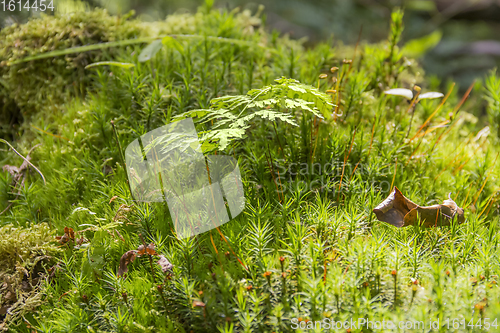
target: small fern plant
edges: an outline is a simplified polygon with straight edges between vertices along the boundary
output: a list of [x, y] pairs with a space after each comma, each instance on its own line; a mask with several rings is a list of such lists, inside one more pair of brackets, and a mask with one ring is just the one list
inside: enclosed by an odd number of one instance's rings
[[251, 126], [250, 122], [255, 118], [267, 119], [272, 122], [279, 120], [293, 126], [298, 126], [296, 119], [300, 115], [293, 111], [300, 110], [308, 112], [319, 118], [329, 120], [333, 111], [333, 104], [330, 96], [309, 85], [303, 84], [296, 80], [283, 77], [275, 80], [276, 84], [265, 86], [259, 89], [253, 89], [242, 95], [220, 97], [211, 100], [211, 107], [207, 109], [201, 109], [191, 110], [175, 117], [174, 121], [181, 120], [187, 118], [198, 118], [201, 123], [212, 123], [211, 130], [198, 133], [202, 135], [200, 139], [202, 151], [208, 153], [216, 150], [223, 151], [228, 148], [231, 141], [245, 138], [245, 131]]

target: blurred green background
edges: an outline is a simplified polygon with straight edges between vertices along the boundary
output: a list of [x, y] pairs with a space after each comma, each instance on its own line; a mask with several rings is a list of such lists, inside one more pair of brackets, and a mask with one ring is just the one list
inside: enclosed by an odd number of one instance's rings
[[[337, 44], [355, 44], [361, 31], [361, 40], [365, 42], [377, 42], [385, 39], [388, 32], [390, 14], [395, 5], [405, 9], [405, 27], [402, 44], [413, 40], [409, 47], [414, 58], [419, 58], [427, 74], [432, 75], [444, 82], [451, 80], [456, 81], [462, 89], [470, 84], [474, 79], [483, 77], [487, 71], [500, 63], [500, 0], [326, 0], [262, 0], [255, 2], [240, 0], [215, 0], [215, 7], [221, 8], [257, 11], [263, 4], [262, 14], [265, 18], [266, 28], [288, 34], [293, 38], [306, 38], [306, 43], [313, 44], [319, 40], [330, 38]], [[63, 13], [99, 7], [106, 8], [110, 13], [119, 15], [134, 10], [137, 16], [146, 21], [164, 20], [168, 14], [183, 12], [194, 13], [203, 2], [198, 0], [91, 0], [80, 1], [68, 0], [53, 0], [54, 12], [45, 12], [50, 15], [58, 12]], [[24, 22], [31, 16], [39, 16], [40, 12], [26, 11], [6, 12], [0, 9], [0, 27]]]

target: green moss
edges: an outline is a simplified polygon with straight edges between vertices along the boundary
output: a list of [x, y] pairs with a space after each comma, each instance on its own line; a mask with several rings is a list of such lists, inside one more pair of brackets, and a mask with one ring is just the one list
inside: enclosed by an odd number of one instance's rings
[[235, 11], [228, 13], [212, 11], [208, 15], [200, 10], [197, 14], [178, 14], [169, 16], [165, 21], [151, 23], [141, 22], [130, 18], [133, 12], [121, 17], [109, 15], [106, 10], [98, 10], [54, 16], [44, 15], [40, 18], [34, 19], [23, 25], [13, 25], [0, 31], [0, 107], [0, 116], [3, 120], [0, 125], [0, 135], [16, 136], [23, 120], [43, 110], [47, 115], [56, 117], [60, 112], [62, 104], [75, 96], [83, 97], [90, 82], [90, 71], [85, 71], [84, 67], [91, 63], [117, 57], [117, 48], [86, 52], [10, 65], [9, 64], [26, 57], [47, 52], [85, 45], [170, 34], [204, 34], [235, 38], [242, 38], [253, 34], [256, 27], [260, 26], [260, 19], [247, 10], [241, 12]]
[[[60, 231], [67, 225], [91, 241], [58, 257], [61, 273], [42, 285], [43, 304], [12, 323], [21, 331], [29, 331], [27, 324], [39, 331], [152, 332], [212, 332], [218, 329], [236, 332], [289, 332], [292, 318], [300, 317], [307, 320], [361, 318], [399, 322], [413, 319], [462, 318], [498, 318], [500, 307], [491, 300], [482, 314], [470, 311], [484, 306], [484, 299], [494, 300], [500, 298], [498, 244], [500, 229], [496, 180], [500, 175], [495, 159], [498, 149], [481, 130], [486, 125], [470, 113], [480, 114], [477, 93], [458, 110], [460, 97], [454, 90], [442, 106], [439, 100], [421, 100], [413, 109], [404, 98], [382, 94], [385, 89], [398, 87], [411, 88], [423, 75], [417, 64], [404, 58], [392, 32], [385, 43], [352, 47], [334, 47], [331, 40], [306, 49], [301, 42], [264, 32], [257, 17], [246, 12], [202, 11], [192, 15], [174, 15], [163, 22], [137, 23], [142, 35], [151, 36], [174, 33], [239, 39], [246, 43], [197, 38], [177, 38], [178, 45], [166, 45], [147, 62], [137, 61], [144, 44], [114, 49], [112, 59], [135, 64], [134, 68], [100, 67], [83, 72], [89, 82], [85, 95], [40, 109], [29, 123], [44, 131], [25, 131], [15, 147], [25, 155], [34, 144], [42, 144], [30, 156], [47, 180], [45, 185], [38, 175], [28, 173], [19, 197], [0, 219], [0, 224], [33, 225], [47, 221]], [[239, 160], [247, 204], [244, 213], [219, 228], [224, 237], [214, 230], [189, 239], [177, 240], [167, 204], [133, 202], [110, 121], [114, 121], [123, 148], [143, 133], [170, 122], [177, 114], [211, 106], [210, 100], [225, 95], [233, 97], [269, 84], [283, 75], [333, 95], [335, 113], [328, 122], [292, 107], [298, 127], [255, 118], [249, 121], [245, 139], [229, 142], [230, 154]], [[372, 209], [386, 197], [393, 184], [418, 204], [431, 205], [449, 196], [466, 209], [466, 223], [447, 228], [396, 228], [375, 219]], [[143, 244], [140, 235], [175, 266], [167, 274], [143, 257], [131, 263], [126, 278], [115, 276], [122, 254]], [[21, 260], [9, 255], [9, 277], [35, 266], [29, 251]], [[0, 171], [1, 210], [13, 200], [10, 175]], [[213, 122], [195, 121], [198, 132], [214, 130], [219, 118]], [[4, 238], [20, 237], [24, 230], [6, 226]], [[23, 162], [13, 152], [0, 153], [12, 166]], [[39, 61], [54, 67], [65, 57]], [[496, 84], [490, 84], [489, 91], [497, 92]], [[283, 193], [277, 194], [278, 183], [284, 187]], [[34, 297], [32, 305], [42, 301]]]
[[26, 228], [19, 227], [17, 228], [10, 225], [0, 227], [0, 316], [5, 315], [4, 321], [0, 325], [0, 330], [6, 325], [20, 315], [35, 308], [42, 303], [40, 294], [37, 289], [50, 265], [54, 261], [54, 256], [61, 251], [56, 245], [53, 232], [46, 223], [42, 223]]
[[89, 81], [88, 77], [83, 71], [84, 66], [92, 62], [101, 60], [112, 55], [108, 52], [95, 51], [55, 58], [40, 60], [9, 66], [8, 63], [30, 55], [84, 45], [133, 38], [140, 36], [143, 30], [137, 21], [129, 20], [127, 16], [123, 17], [110, 16], [104, 9], [90, 12], [85, 12], [56, 16], [44, 16], [34, 19], [23, 25], [13, 25], [0, 31], [0, 77], [3, 88], [0, 92], [0, 116], [3, 120], [0, 134], [8, 133], [13, 135], [21, 119], [43, 109], [54, 112], [60, 104], [72, 96], [82, 94]]

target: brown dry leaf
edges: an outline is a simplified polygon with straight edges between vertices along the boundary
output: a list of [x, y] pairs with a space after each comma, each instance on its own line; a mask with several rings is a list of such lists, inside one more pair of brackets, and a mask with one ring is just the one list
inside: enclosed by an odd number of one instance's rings
[[69, 241], [70, 239], [74, 241], [75, 239], [75, 233], [73, 229], [71, 228], [65, 227], [64, 230], [64, 235], [62, 236], [58, 236], [54, 237], [59, 241], [59, 243], [63, 245]]
[[142, 255], [146, 254], [153, 255], [158, 255], [156, 251], [155, 252], [155, 247], [154, 243], [150, 243], [146, 248], [144, 245], [140, 245], [137, 250], [137, 255]]
[[158, 255], [156, 251], [155, 252], [155, 247], [154, 243], [150, 243], [147, 247], [146, 249], [146, 253], [150, 255]]
[[[120, 276], [128, 272], [128, 264], [136, 259], [136, 258], [146, 254], [151, 255], [157, 255], [159, 254], [155, 251], [155, 247], [154, 243], [150, 243], [147, 247], [140, 245], [137, 250], [131, 250], [124, 253], [120, 260], [120, 263], [117, 275]], [[158, 263], [161, 267], [164, 272], [165, 272], [174, 266], [162, 255]]]
[[205, 303], [204, 303], [200, 301], [195, 301], [197, 300], [193, 301], [193, 307], [205, 307]]
[[128, 272], [128, 264], [132, 262], [136, 259], [136, 255], [137, 251], [135, 250], [130, 250], [123, 254], [120, 260], [120, 263], [118, 271], [117, 276], [122, 276], [126, 273]]
[[64, 244], [69, 241], [69, 236], [68, 238], [67, 234], [62, 235], [64, 236], [55, 236], [56, 240], [58, 240], [60, 244]]
[[7, 306], [4, 306], [0, 307], [0, 315], [4, 315], [6, 314], [8, 309], [9, 309], [9, 306], [5, 305]]
[[115, 195], [116, 196], [114, 196], [110, 199], [109, 204], [110, 204], [119, 197]]
[[[71, 227], [70, 229], [69, 227], [68, 232], [70, 239], [74, 240], [75, 236], [74, 230]], [[67, 228], [67, 226], [65, 229], [65, 233]]]
[[3, 171], [7, 171], [12, 177], [16, 177], [19, 172], [20, 172], [18, 167], [9, 165], [4, 165], [3, 167]]
[[173, 268], [173, 266], [164, 255], [160, 255], [160, 258], [157, 263], [159, 264], [163, 272], [165, 273]]
[[385, 222], [397, 227], [401, 227], [404, 226], [404, 219], [406, 214], [411, 210], [419, 206], [405, 197], [396, 186], [392, 193], [380, 204], [373, 210], [378, 220]]
[[420, 220], [420, 225], [425, 227], [440, 226], [450, 226], [451, 220], [455, 219], [460, 223], [464, 223], [464, 210], [461, 208], [450, 198], [439, 205], [428, 206], [424, 207], [418, 205], [407, 199], [396, 186], [392, 193], [380, 204], [373, 210], [378, 220], [385, 222], [397, 227], [403, 227], [417, 224]]
[[5, 298], [6, 300], [14, 302], [17, 301], [17, 297], [15, 293], [16, 292], [8, 291], [5, 296]]
[[77, 246], [81, 246], [82, 244], [90, 242], [89, 241], [89, 240], [82, 236], [81, 238], [77, 238], [75, 241], [75, 242]]

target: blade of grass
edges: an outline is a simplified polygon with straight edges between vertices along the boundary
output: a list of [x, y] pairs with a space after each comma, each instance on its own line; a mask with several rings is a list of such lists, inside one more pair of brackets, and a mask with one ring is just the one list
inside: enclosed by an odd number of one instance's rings
[[414, 117], [415, 111], [416, 102], [419, 96], [421, 91], [420, 87], [416, 86], [418, 89], [416, 87], [416, 93], [413, 97], [407, 109], [405, 114], [408, 114], [408, 112], [412, 111], [410, 122], [407, 133], [404, 139], [408, 138], [408, 137], [410, 133]]
[[88, 69], [101, 66], [107, 66], [105, 65], [119, 67], [127, 69], [130, 68], [135, 67], [135, 64], [130, 63], [126, 63], [111, 61], [101, 61], [103, 62], [98, 62], [90, 64], [86, 66], [85, 65], [85, 69]]
[[[488, 200], [480, 214], [478, 216], [478, 220], [486, 210], [489, 206], [490, 209], [494, 201], [493, 200], [493, 194]], [[489, 213], [489, 210], [488, 211]]]
[[132, 39], [88, 45], [69, 48], [61, 50], [57, 50], [30, 56], [11, 62], [7, 64], [9, 66], [35, 60], [45, 59], [60, 56], [97, 50], [101, 50], [114, 47], [118, 47], [138, 44], [149, 43], [155, 40], [170, 37], [182, 39], [209, 40], [209, 41], [234, 44], [242, 46], [258, 46], [276, 54], [276, 49], [270, 49], [260, 44], [253, 42], [230, 38], [210, 36], [175, 34], [169, 35], [162, 35], [155, 37], [149, 37]]

